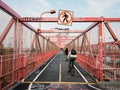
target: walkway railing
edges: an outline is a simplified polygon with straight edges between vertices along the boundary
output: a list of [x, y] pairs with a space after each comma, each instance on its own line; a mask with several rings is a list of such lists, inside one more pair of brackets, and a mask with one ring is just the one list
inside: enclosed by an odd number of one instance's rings
[[24, 77], [29, 74], [35, 69], [44, 63], [44, 62], [57, 53], [57, 50], [52, 50], [54, 51], [49, 51], [37, 53], [34, 52], [29, 55], [22, 54], [20, 55], [8, 55], [2, 56], [1, 54], [0, 59], [0, 83], [1, 83], [0, 85], [1, 85], [0, 89], [5, 89], [16, 82], [20, 80]]
[[[77, 62], [85, 69], [90, 73], [95, 76], [98, 80], [103, 81], [101, 80], [114, 81], [119, 81], [120, 79], [120, 40], [119, 31], [120, 21], [116, 19], [111, 19], [115, 21], [114, 22], [110, 20], [110, 22], [108, 19], [107, 21], [103, 18], [101, 21], [96, 24], [92, 24], [90, 27], [86, 28], [86, 31], [78, 36], [75, 40], [71, 42], [66, 46], [70, 49], [69, 50], [74, 46], [78, 53], [77, 58]], [[108, 22], [109, 21], [109, 24]], [[107, 23], [107, 26], [106, 24]]]
[[44, 37], [39, 33], [38, 33], [36, 29], [32, 27], [27, 23], [20, 22], [20, 20], [21, 16], [19, 15], [4, 3], [1, 0], [0, 3], [0, 90], [6, 90], [13, 84], [20, 80], [24, 77], [29, 74], [43, 63], [54, 55], [55, 55], [58, 50], [57, 46], [52, 42], [48, 40], [48, 39]]

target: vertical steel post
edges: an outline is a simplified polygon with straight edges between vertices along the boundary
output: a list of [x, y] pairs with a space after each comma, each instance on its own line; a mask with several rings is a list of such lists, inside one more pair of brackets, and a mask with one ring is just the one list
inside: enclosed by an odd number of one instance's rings
[[117, 77], [115, 76], [117, 75], [116, 70], [116, 59], [115, 55], [113, 55], [114, 67], [114, 80], [115, 82]]
[[16, 20], [14, 26], [14, 49], [13, 58], [14, 56], [13, 63], [13, 68], [12, 72], [13, 70], [12, 77], [12, 82], [16, 81], [15, 80], [14, 76], [15, 77], [14, 75], [15, 65], [16, 64], [15, 61], [17, 53], [16, 50], [17, 52], [17, 35], [16, 34], [17, 32], [18, 20]]
[[43, 39], [43, 53], [44, 51], [44, 37]]
[[23, 35], [22, 37], [23, 33], [23, 29], [22, 28], [23, 26], [20, 22], [19, 24], [19, 28], [20, 26], [19, 33], [19, 54], [23, 54], [22, 53], [23, 46], [22, 48], [23, 44], [23, 37], [22, 39]]
[[86, 34], [84, 34], [84, 53], [86, 54], [87, 47], [86, 42]]
[[100, 22], [99, 25], [99, 38], [98, 36], [99, 40], [99, 79], [102, 80], [103, 78], [103, 73], [102, 66], [103, 60], [102, 62], [103, 57], [102, 59], [103, 55], [103, 51], [102, 40], [102, 22]]
[[79, 37], [77, 40], [77, 52], [79, 49]]
[[2, 83], [1, 79], [2, 75], [2, 54], [0, 57], [0, 90], [2, 90]]
[[50, 50], [49, 49], [48, 42], [50, 40], [47, 40], [46, 43], [46, 51]]

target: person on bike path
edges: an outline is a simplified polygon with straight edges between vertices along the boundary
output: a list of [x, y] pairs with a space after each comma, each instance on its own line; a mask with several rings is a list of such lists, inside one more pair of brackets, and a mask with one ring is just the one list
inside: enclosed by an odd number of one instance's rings
[[65, 54], [66, 62], [68, 59], [67, 58], [69, 50], [68, 52], [68, 48], [66, 48], [64, 52]]
[[68, 73], [72, 71], [71, 70], [74, 66], [74, 61], [76, 60], [77, 54], [76, 56], [77, 53], [75, 49], [73, 48], [72, 48], [67, 57], [67, 58], [69, 61], [69, 65], [68, 66], [69, 68]]

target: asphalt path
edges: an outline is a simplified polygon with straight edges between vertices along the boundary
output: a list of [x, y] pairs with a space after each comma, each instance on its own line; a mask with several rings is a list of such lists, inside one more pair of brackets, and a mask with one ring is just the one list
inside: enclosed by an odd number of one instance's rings
[[97, 83], [95, 79], [88, 73], [79, 65], [76, 62], [74, 66], [75, 71], [74, 76], [67, 72], [68, 70], [68, 65], [69, 61], [66, 61], [65, 57], [62, 51], [60, 51], [46, 62], [43, 64], [33, 72], [29, 75], [27, 76], [19, 82], [14, 86], [9, 89], [12, 90], [107, 90], [102, 88], [97, 84]]

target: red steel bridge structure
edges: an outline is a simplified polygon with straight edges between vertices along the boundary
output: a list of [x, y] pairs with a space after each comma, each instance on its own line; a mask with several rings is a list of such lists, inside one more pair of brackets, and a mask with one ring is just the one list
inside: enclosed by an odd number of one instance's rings
[[[38, 67], [58, 52], [59, 52], [60, 48], [65, 49], [67, 46], [69, 50], [74, 46], [77, 51], [77, 57], [76, 62], [92, 75], [99, 81], [106, 81], [106, 80], [110, 82], [114, 81], [115, 82], [120, 81], [120, 27], [120, 18], [104, 18], [103, 16], [99, 17], [74, 17], [72, 22], [75, 23], [91, 23], [83, 30], [59, 30], [59, 28], [44, 30], [40, 29], [42, 30], [39, 31], [32, 27], [29, 23], [35, 22], [40, 23], [38, 22], [47, 23], [57, 23], [58, 20], [57, 17], [46, 17], [42, 18], [36, 17], [22, 17], [13, 10], [11, 8], [1, 1], [0, 2], [0, 90], [6, 90], [17, 82], [19, 81]], [[68, 34], [74, 34], [73, 36], [71, 35], [71, 36]]]

